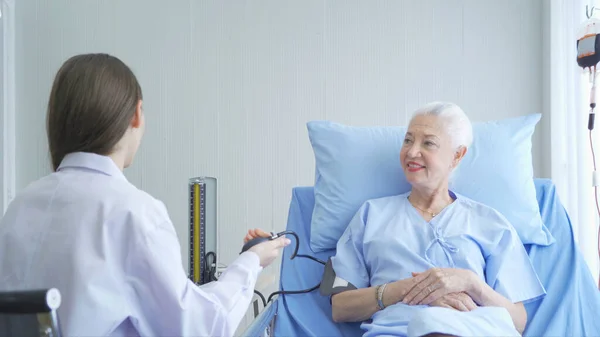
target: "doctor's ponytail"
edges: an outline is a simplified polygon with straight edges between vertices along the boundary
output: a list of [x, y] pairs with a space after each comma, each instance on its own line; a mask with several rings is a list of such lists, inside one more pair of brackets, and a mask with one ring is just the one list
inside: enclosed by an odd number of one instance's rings
[[105, 54], [83, 54], [71, 57], [63, 64], [56, 74], [50, 94], [47, 111], [47, 136], [53, 171], [56, 171], [64, 157], [68, 154], [74, 152], [87, 152], [102, 155], [109, 155], [126, 132], [134, 116], [137, 104], [142, 98], [142, 91], [137, 79], [129, 67], [116, 57]]

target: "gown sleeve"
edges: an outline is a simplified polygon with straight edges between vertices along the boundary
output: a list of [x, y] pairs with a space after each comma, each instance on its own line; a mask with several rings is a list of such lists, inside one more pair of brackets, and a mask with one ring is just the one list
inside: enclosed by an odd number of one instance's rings
[[489, 254], [486, 258], [485, 271], [486, 283], [496, 291], [515, 303], [521, 302], [526, 303], [538, 299], [546, 294], [545, 290], [531, 262], [523, 244], [516, 231], [503, 216], [496, 212], [494, 221], [498, 221], [503, 229], [498, 236]]
[[342, 235], [337, 244], [335, 256], [331, 260], [332, 268], [335, 274], [335, 279], [333, 289], [334, 293], [346, 290], [369, 287], [370, 280], [367, 266], [364, 259], [363, 246], [363, 242], [365, 230], [365, 226], [368, 213], [368, 205], [366, 202], [357, 212]]

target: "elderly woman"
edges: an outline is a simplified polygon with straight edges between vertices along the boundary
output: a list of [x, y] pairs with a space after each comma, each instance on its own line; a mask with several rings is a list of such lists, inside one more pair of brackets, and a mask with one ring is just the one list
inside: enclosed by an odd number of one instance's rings
[[366, 332], [364, 336], [448, 335], [455, 336], [518, 336], [525, 330], [527, 316], [523, 303], [543, 296], [545, 291], [515, 230], [502, 215], [493, 209], [449, 190], [449, 178], [464, 156], [472, 140], [472, 125], [464, 113], [455, 103], [431, 103], [416, 111], [409, 125], [400, 154], [400, 161], [407, 180], [412, 186], [411, 191], [400, 195], [366, 201], [358, 211], [338, 242], [336, 254], [331, 261], [336, 276], [332, 298], [333, 319], [338, 322], [363, 322], [361, 326]]

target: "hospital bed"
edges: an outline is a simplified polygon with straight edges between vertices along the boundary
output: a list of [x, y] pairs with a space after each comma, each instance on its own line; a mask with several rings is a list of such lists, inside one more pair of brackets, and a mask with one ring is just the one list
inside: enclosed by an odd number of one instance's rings
[[[588, 268], [574, 241], [570, 220], [557, 195], [555, 187], [551, 181], [546, 179], [535, 179], [537, 198], [543, 221], [556, 240], [555, 244], [548, 246], [526, 245], [527, 252], [547, 292], [546, 296], [541, 300], [527, 304], [528, 322], [524, 336], [600, 336], [600, 293]], [[332, 319], [329, 298], [321, 295], [317, 289], [309, 293], [278, 295], [271, 300], [265, 309], [252, 323], [242, 335], [247, 337], [270, 336], [359, 336], [363, 334], [358, 323], [335, 323]], [[313, 187], [297, 187], [292, 190], [292, 197], [288, 217], [287, 229], [297, 233], [300, 241], [299, 254], [307, 254], [326, 261], [335, 251], [313, 253], [309, 247], [311, 217], [314, 204]], [[280, 290], [299, 290], [312, 288], [320, 282], [325, 266], [308, 259], [298, 258], [290, 260], [296, 242], [294, 242], [283, 251], [280, 280]]]

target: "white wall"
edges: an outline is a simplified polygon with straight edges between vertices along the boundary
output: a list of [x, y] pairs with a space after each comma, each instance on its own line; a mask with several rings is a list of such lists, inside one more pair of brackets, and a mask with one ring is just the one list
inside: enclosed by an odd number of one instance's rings
[[[106, 52], [116, 54], [132, 67], [143, 85], [148, 126], [146, 137], [135, 165], [125, 172], [130, 181], [165, 202], [182, 243], [182, 253], [187, 267], [187, 178], [206, 174], [219, 178], [220, 206], [219, 261], [226, 264], [237, 256], [245, 230], [256, 227], [280, 231], [285, 225], [292, 186], [313, 184], [314, 162], [304, 123], [314, 119], [328, 119], [353, 124], [405, 124], [410, 111], [430, 100], [451, 100], [461, 105], [474, 121], [479, 121], [542, 112], [542, 0], [464, 1], [382, 1], [314, 0], [292, 1], [108, 0], [18, 0], [17, 5], [17, 171], [16, 184], [18, 189], [50, 171], [44, 127], [45, 105], [53, 76], [64, 59], [79, 52]], [[538, 128], [533, 150], [537, 176], [548, 176], [543, 140], [547, 133]]]

